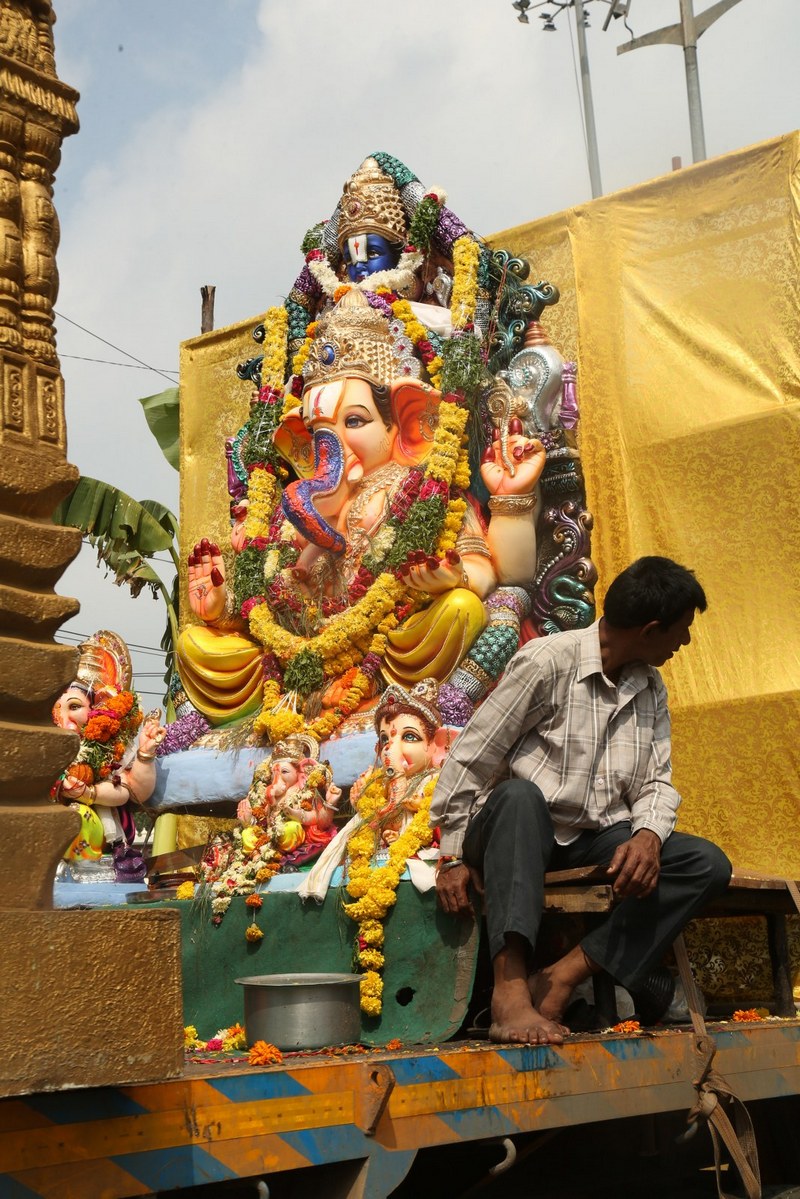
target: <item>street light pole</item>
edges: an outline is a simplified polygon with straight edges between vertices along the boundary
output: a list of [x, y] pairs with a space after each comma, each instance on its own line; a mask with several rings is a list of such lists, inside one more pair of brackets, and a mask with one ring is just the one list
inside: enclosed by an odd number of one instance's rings
[[[645, 46], [661, 44], [674, 44], [682, 46], [684, 50], [693, 162], [705, 160], [706, 153], [699, 80], [697, 52], [697, 40], [712, 24], [736, 5], [741, 0], [719, 0], [695, 17], [692, 0], [680, 0], [680, 22], [632, 39], [623, 45], [617, 47], [617, 55]], [[610, 15], [616, 15], [613, 7]]]
[[585, 22], [583, 0], [573, 0], [579, 54], [587, 148], [587, 155], [592, 197], [597, 198], [603, 194], [601, 178], [589, 67], [585, 30]]
[[697, 56], [697, 35], [692, 0], [680, 0], [680, 7], [687, 88], [693, 163], [705, 160], [706, 152]]

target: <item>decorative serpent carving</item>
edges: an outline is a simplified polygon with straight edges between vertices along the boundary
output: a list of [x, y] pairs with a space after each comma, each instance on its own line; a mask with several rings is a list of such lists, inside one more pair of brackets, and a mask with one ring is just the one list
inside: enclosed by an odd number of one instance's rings
[[595, 611], [593, 589], [597, 579], [597, 570], [589, 557], [590, 537], [593, 518], [579, 500], [569, 499], [556, 506], [547, 506], [541, 515], [541, 529], [548, 535], [541, 538], [542, 547], [533, 588], [532, 618], [539, 633], [545, 635], [567, 629], [587, 627], [594, 619]]

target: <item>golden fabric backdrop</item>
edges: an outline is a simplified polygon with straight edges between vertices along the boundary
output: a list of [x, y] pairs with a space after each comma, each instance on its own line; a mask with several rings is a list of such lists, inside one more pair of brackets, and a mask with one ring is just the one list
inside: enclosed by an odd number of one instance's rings
[[[800, 434], [800, 333], [798, 329], [798, 136], [793, 133], [491, 237], [491, 242], [530, 259], [533, 277], [557, 284], [562, 300], [544, 313], [543, 323], [563, 355], [579, 360], [581, 446], [590, 509], [594, 513], [593, 556], [599, 571], [598, 603], [610, 579], [634, 558], [651, 552], [672, 557], [695, 569], [709, 597], [709, 611], [696, 619], [693, 644], [664, 669], [673, 714], [675, 782], [684, 797], [679, 827], [712, 837], [729, 853], [737, 868], [800, 876], [800, 736], [797, 469]], [[216, 538], [229, 558], [224, 437], [235, 434], [247, 417], [249, 388], [235, 376], [235, 365], [258, 351], [250, 336], [255, 318], [185, 343], [182, 349], [181, 523], [183, 556], [200, 536]], [[183, 574], [182, 622], [188, 618]]]
[[[710, 609], [695, 622], [692, 645], [664, 668], [673, 717], [674, 781], [684, 797], [679, 827], [711, 837], [725, 849], [738, 869], [800, 876], [800, 604], [797, 500], [800, 441], [800, 335], [798, 315], [799, 134], [790, 134], [503, 233], [490, 240], [531, 260], [533, 276], [556, 283], [564, 299], [542, 319], [562, 354], [578, 358], [582, 453], [590, 511], [594, 514], [593, 555], [599, 571], [598, 602], [613, 575], [641, 554], [665, 554], [695, 569], [707, 593]], [[740, 968], [750, 987], [758, 973], [751, 959]]]
[[229, 575], [233, 571], [225, 446], [226, 438], [235, 436], [249, 417], [249, 402], [255, 387], [237, 378], [236, 366], [257, 355], [260, 349], [251, 334], [262, 317], [253, 317], [235, 325], [224, 327], [182, 343], [180, 361], [180, 525], [181, 539], [180, 618], [181, 628], [196, 621], [188, 605], [186, 561], [193, 546], [204, 537], [219, 544]]

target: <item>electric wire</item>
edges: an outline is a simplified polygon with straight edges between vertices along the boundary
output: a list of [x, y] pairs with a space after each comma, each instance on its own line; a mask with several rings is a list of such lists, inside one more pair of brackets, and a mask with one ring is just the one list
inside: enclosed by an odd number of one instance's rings
[[98, 335], [84, 326], [61, 313], [53, 309], [55, 315], [59, 320], [63, 320], [77, 328], [104, 344], [138, 364], [142, 367], [164, 377], [174, 386], [174, 380], [167, 375], [161, 370], [153, 367], [125, 350], [117, 345]]
[[[69, 640], [59, 642], [63, 644], [78, 644], [89, 639], [92, 634], [79, 633], [66, 629], [60, 629], [55, 639], [57, 641], [61, 638], [66, 638]], [[139, 645], [134, 643], [126, 642], [128, 648], [142, 654], [149, 654], [161, 657], [173, 656], [175, 651], [168, 651], [153, 647]]]
[[[110, 360], [103, 360], [91, 357], [70, 354], [61, 352], [58, 356], [62, 359], [78, 360], [88, 362], [132, 369], [148, 370], [149, 371], [159, 369], [136, 363], [129, 363], [117, 362]], [[169, 368], [165, 368], [158, 373], [180, 374], [177, 370], [172, 370]]]

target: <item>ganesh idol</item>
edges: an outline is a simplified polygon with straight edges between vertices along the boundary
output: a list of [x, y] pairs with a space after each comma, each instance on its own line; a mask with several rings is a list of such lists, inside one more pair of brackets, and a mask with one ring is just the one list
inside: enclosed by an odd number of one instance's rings
[[300, 731], [324, 741], [388, 683], [409, 687], [429, 676], [440, 684], [464, 677], [465, 693], [484, 694], [517, 645], [537, 567], [536, 524], [546, 452], [536, 426], [519, 419], [510, 385], [487, 372], [489, 330], [504, 284], [490, 268], [490, 251], [444, 206], [442, 192], [426, 190], [395, 158], [375, 154], [349, 180], [333, 217], [312, 236], [305, 266], [283, 307], [268, 312], [262, 331], [264, 353], [249, 422], [227, 445], [232, 521], [231, 551], [202, 540], [189, 557], [189, 600], [196, 622], [185, 627], [177, 650], [181, 677], [191, 702], [215, 725], [255, 716], [255, 733], [271, 742]]
[[442, 725], [442, 716], [437, 704], [438, 686], [434, 678], [425, 678], [408, 689], [391, 682], [381, 695], [373, 712], [376, 764], [361, 774], [350, 790], [350, 802], [356, 814], [341, 828], [303, 881], [298, 892], [301, 899], [323, 900], [337, 866], [350, 863], [354, 853], [365, 852], [371, 869], [380, 867], [391, 848], [400, 872], [408, 865], [413, 883], [421, 890], [429, 889], [433, 882], [433, 861], [416, 860], [416, 855], [430, 845], [433, 835], [428, 822], [431, 795], [454, 734]]
[[78, 754], [53, 787], [53, 797], [75, 808], [81, 816], [81, 830], [64, 857], [68, 859], [98, 860], [105, 851], [113, 854], [116, 875], [122, 881], [145, 875], [141, 857], [129, 849], [136, 832], [132, 813], [150, 799], [156, 782], [155, 752], [166, 731], [155, 711], [143, 717], [137, 694], [131, 690], [132, 672], [129, 650], [123, 640], [111, 631], [101, 630], [81, 644], [77, 675], [53, 705], [53, 722], [62, 729], [77, 734], [81, 741]]
[[311, 860], [335, 835], [334, 821], [343, 791], [334, 785], [330, 768], [318, 759], [318, 748], [312, 738], [295, 735], [276, 745], [270, 757], [256, 768], [250, 791], [237, 807], [237, 817], [242, 824], [242, 845], [246, 852], [250, 852], [264, 831], [270, 834], [277, 849], [285, 854], [305, 848], [294, 860]]

